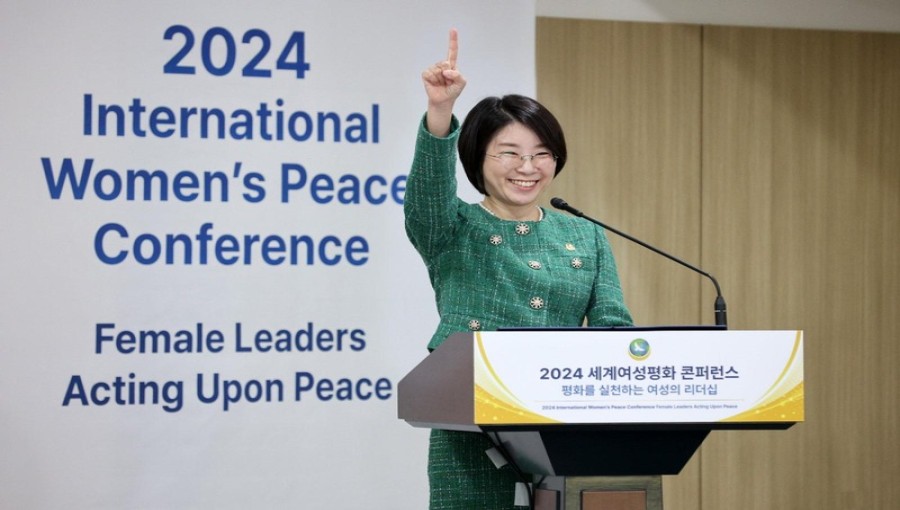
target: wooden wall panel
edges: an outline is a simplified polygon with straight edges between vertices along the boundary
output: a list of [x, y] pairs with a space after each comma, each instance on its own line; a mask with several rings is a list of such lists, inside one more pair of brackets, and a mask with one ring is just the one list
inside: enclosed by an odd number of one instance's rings
[[[665, 508], [702, 510], [894, 508], [900, 497], [900, 369], [900, 96], [900, 34], [886, 34], [664, 25], [538, 18], [537, 30], [538, 97], [561, 118], [571, 145], [570, 164], [554, 185], [553, 193], [595, 216], [700, 265], [718, 277], [728, 302], [732, 329], [803, 328], [806, 332], [806, 422], [781, 432], [714, 432], [681, 476], [665, 478]], [[712, 287], [652, 255], [612, 237], [627, 298], [639, 324], [711, 322]]]
[[[565, 129], [570, 152], [569, 161], [551, 191], [592, 217], [692, 262], [699, 262], [700, 190], [699, 185], [700, 27], [539, 18], [537, 28], [537, 78], [539, 99], [558, 116]], [[637, 323], [643, 324], [695, 324], [701, 320], [698, 304], [699, 288], [707, 282], [685, 268], [609, 233], [617, 257], [625, 295]], [[712, 321], [711, 301], [705, 318]]]
[[[537, 70], [538, 98], [558, 116], [565, 129], [570, 152], [569, 162], [552, 187], [552, 192], [591, 216], [696, 264], [700, 260], [700, 28], [695, 26], [654, 25], [539, 18], [537, 25]], [[609, 233], [617, 259], [626, 300], [638, 325], [712, 323], [712, 300], [700, 312], [700, 286], [710, 284], [687, 269]], [[665, 508], [673, 510], [699, 507], [699, 464], [691, 462], [680, 477], [665, 478]]]
[[703, 230], [703, 256], [728, 282], [732, 327], [740, 329], [801, 328], [805, 330], [807, 422], [787, 432], [715, 434], [703, 447], [703, 508], [800, 509], [893, 508], [900, 498], [896, 480], [900, 474], [900, 415], [900, 347], [900, 152], [900, 35], [704, 27], [703, 160]]

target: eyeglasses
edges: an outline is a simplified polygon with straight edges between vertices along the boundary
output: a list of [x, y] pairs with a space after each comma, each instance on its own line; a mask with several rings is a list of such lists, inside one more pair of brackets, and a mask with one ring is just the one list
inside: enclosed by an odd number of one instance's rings
[[550, 152], [544, 151], [533, 154], [528, 154], [522, 155], [516, 152], [510, 151], [504, 151], [497, 154], [485, 154], [495, 159], [508, 168], [515, 168], [524, 164], [525, 161], [531, 161], [533, 166], [548, 165], [557, 161], [557, 156]]

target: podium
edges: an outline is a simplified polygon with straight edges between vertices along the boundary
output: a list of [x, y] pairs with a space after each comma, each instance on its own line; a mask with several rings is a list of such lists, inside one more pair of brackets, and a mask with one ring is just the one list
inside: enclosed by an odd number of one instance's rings
[[621, 328], [607, 329], [580, 328], [561, 330], [534, 330], [458, 333], [449, 337], [398, 383], [398, 417], [417, 427], [486, 433], [518, 469], [533, 476], [534, 509], [542, 510], [662, 510], [662, 475], [677, 475], [711, 431], [719, 429], [785, 429], [803, 420], [802, 331], [731, 331], [720, 329]]

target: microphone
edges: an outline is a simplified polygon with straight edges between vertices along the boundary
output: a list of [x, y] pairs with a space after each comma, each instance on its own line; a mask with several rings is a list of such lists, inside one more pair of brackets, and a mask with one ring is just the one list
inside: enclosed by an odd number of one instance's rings
[[581, 211], [571, 206], [564, 199], [557, 197], [553, 197], [550, 202], [554, 208], [566, 211], [575, 216], [583, 218], [604, 228], [616, 234], [642, 246], [686, 267], [710, 279], [715, 287], [717, 295], [714, 305], [715, 317], [715, 322], [717, 326], [724, 326], [727, 330], [727, 319], [726, 304], [717, 281], [712, 275], [686, 262], [625, 233], [609, 226], [597, 220], [587, 216]]

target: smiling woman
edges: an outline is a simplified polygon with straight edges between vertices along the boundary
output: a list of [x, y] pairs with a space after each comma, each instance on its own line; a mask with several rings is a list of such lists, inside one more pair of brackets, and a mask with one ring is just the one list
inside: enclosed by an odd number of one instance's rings
[[[542, 212], [536, 205], [537, 199], [550, 184], [555, 175], [557, 159], [531, 129], [518, 122], [514, 122], [501, 129], [488, 145], [488, 149], [496, 153], [488, 153], [481, 173], [485, 197], [482, 204], [494, 214], [507, 219], [516, 219], [527, 220], [542, 217]], [[523, 156], [520, 151], [531, 151]]]
[[[461, 126], [452, 109], [466, 82], [456, 67], [457, 40], [455, 31], [451, 31], [448, 59], [427, 69], [422, 75], [428, 99], [427, 112], [419, 128], [413, 166], [408, 178], [404, 208], [407, 235], [428, 269], [441, 319], [427, 347], [434, 350], [453, 332], [496, 330], [505, 327], [578, 327], [586, 322], [592, 326], [630, 325], [632, 321], [622, 297], [615, 264], [603, 230], [588, 222], [538, 207], [538, 200], [566, 164], [567, 150], [562, 129], [553, 114], [533, 99], [518, 95], [484, 98], [471, 110]], [[430, 509], [510, 509], [524, 502], [515, 501], [516, 482], [527, 484], [532, 480], [510, 465], [497, 469], [485, 452], [494, 446], [489, 438], [481, 434], [433, 429], [429, 452]], [[460, 159], [469, 181], [485, 198], [472, 205], [458, 198], [455, 174], [457, 140]]]
[[567, 149], [563, 130], [553, 114], [533, 99], [518, 95], [483, 98], [470, 112], [462, 126], [459, 137], [459, 156], [469, 181], [481, 193], [485, 195], [484, 206], [503, 219], [533, 219], [539, 198], [552, 181], [562, 170], [567, 160]]

